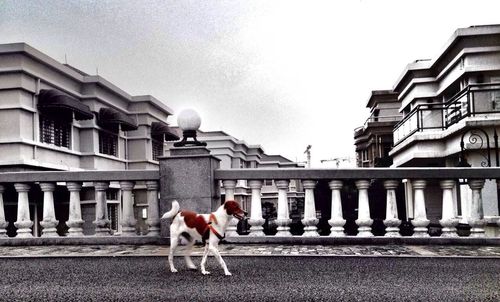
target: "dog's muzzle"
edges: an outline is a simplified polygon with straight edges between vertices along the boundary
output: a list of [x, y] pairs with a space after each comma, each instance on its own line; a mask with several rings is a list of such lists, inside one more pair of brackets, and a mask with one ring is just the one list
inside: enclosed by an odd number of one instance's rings
[[233, 214], [233, 217], [237, 218], [239, 220], [243, 220], [248, 213], [244, 211], [243, 210], [243, 215], [241, 215], [237, 213]]

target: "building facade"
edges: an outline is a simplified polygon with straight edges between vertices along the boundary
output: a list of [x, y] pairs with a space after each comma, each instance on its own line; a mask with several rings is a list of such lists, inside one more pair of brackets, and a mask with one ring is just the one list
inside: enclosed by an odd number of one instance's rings
[[[0, 171], [58, 171], [158, 169], [158, 156], [163, 154], [165, 140], [179, 139], [169, 128], [166, 121], [173, 112], [165, 104], [151, 96], [132, 96], [100, 76], [87, 74], [67, 64], [62, 64], [24, 43], [0, 45], [0, 155]], [[114, 232], [121, 232], [120, 184], [111, 182], [106, 192], [108, 201], [107, 214]], [[84, 183], [82, 191], [82, 212], [85, 222], [84, 230], [93, 231], [95, 193], [93, 183]], [[34, 223], [33, 234], [39, 235], [39, 222], [42, 211], [42, 193], [40, 188], [30, 188], [34, 202], [30, 204], [31, 219]], [[13, 188], [7, 188], [4, 194], [7, 221], [16, 221], [17, 195]], [[54, 189], [56, 198], [56, 213], [67, 213], [68, 199], [66, 189], [56, 185]], [[146, 207], [145, 196], [140, 191], [142, 184], [135, 185], [135, 201], [137, 214]], [[58, 233], [64, 234], [66, 217], [59, 217]], [[9, 236], [16, 232], [11, 222]]]
[[[418, 60], [408, 65], [393, 87], [399, 103], [399, 112], [404, 117], [393, 127], [393, 146], [389, 152], [392, 162], [392, 167], [445, 167], [468, 166], [476, 167], [499, 166], [498, 157], [498, 139], [496, 135], [500, 129], [500, 24], [487, 26], [473, 26], [456, 30], [436, 57], [428, 60]], [[457, 180], [454, 186], [455, 214], [464, 225], [468, 222], [472, 193], [465, 180]], [[496, 180], [487, 180], [484, 185], [483, 194], [484, 217], [490, 225], [494, 225], [499, 216], [499, 203]], [[432, 224], [438, 225], [442, 214], [442, 202], [439, 196], [443, 184], [429, 182], [424, 184], [426, 192], [426, 213]], [[410, 219], [414, 217], [413, 209], [414, 191], [412, 181], [408, 180], [405, 184], [406, 214]]]

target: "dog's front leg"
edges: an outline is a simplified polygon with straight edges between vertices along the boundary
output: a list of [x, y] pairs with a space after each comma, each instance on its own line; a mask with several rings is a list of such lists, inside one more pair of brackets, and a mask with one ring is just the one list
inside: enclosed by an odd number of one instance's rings
[[168, 257], [168, 260], [170, 267], [171, 272], [176, 273], [177, 271], [176, 267], [175, 269], [173, 258], [174, 258], [174, 252], [178, 244], [178, 237], [176, 234], [172, 234], [171, 232], [170, 245], [170, 249]]
[[226, 265], [226, 264], [222, 258], [219, 251], [218, 252], [218, 247], [217, 243], [209, 243], [209, 245], [208, 245], [210, 250], [214, 255], [223, 269], [226, 276], [227, 275], [232, 275], [229, 271]]
[[207, 242], [205, 245], [204, 253], [200, 264], [201, 272], [205, 275], [210, 274], [210, 272], [206, 271], [205, 266], [207, 260], [209, 249], [209, 245]]

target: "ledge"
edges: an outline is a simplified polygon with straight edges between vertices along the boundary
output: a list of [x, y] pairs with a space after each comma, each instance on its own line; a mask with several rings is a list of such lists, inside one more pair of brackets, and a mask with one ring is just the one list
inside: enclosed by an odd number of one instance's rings
[[43, 237], [29, 238], [0, 238], [0, 246], [32, 246], [55, 245], [165, 245], [169, 243], [168, 238], [142, 236], [132, 237], [108, 236], [101, 237], [87, 236], [82, 237]]

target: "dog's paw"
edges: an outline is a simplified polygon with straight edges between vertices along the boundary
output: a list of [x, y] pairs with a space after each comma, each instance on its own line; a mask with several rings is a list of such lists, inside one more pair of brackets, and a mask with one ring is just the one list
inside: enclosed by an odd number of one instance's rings
[[188, 269], [191, 270], [197, 270], [197, 267], [195, 266], [188, 266]]
[[204, 275], [208, 275], [211, 273], [207, 271], [202, 271], [202, 274]]
[[177, 269], [173, 268], [171, 270], [172, 273], [176, 273], [179, 271]]
[[231, 274], [228, 270], [226, 273], [225, 271], [225, 275], [228, 276], [232, 276], [232, 272]]

